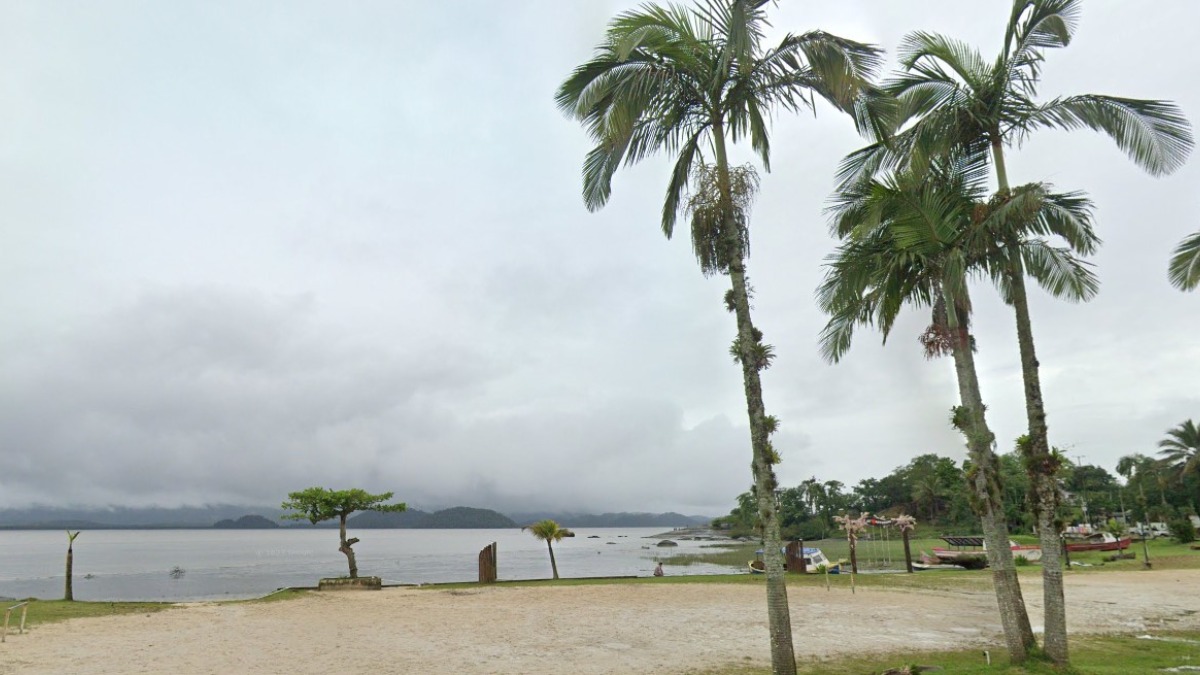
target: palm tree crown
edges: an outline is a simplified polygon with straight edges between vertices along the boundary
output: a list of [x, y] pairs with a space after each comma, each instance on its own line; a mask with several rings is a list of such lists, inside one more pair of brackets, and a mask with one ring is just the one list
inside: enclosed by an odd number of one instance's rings
[[1165, 432], [1167, 437], [1157, 443], [1163, 460], [1179, 473], [1181, 477], [1194, 472], [1200, 472], [1200, 428], [1190, 419]]
[[[1019, 186], [1008, 194], [986, 198], [986, 164], [978, 153], [972, 157], [940, 161], [923, 172], [905, 171], [874, 178], [864, 177], [838, 191], [831, 206], [832, 231], [844, 242], [828, 260], [826, 277], [818, 292], [819, 304], [831, 317], [821, 337], [822, 353], [831, 361], [838, 361], [849, 348], [855, 325], [875, 325], [886, 340], [903, 306], [933, 306], [941, 301], [951, 321], [964, 324], [970, 319], [957, 313], [971, 310], [965, 284], [971, 275], [989, 275], [1007, 299], [1010, 290], [1009, 277], [1004, 273], [1014, 256], [1051, 295], [1075, 300], [1092, 298], [1099, 285], [1088, 264], [1075, 255], [1093, 252], [1098, 242], [1091, 224], [1091, 202], [1080, 193], [1055, 193], [1049, 185], [1037, 183]], [[1060, 238], [1067, 246], [1053, 246], [1048, 237]], [[1010, 248], [1005, 239], [1017, 244]]]
[[881, 50], [819, 31], [786, 35], [774, 48], [762, 48], [763, 32], [769, 25], [765, 13], [766, 0], [708, 1], [695, 10], [676, 5], [647, 5], [616, 16], [593, 59], [579, 66], [560, 88], [555, 98], [561, 110], [583, 123], [596, 144], [584, 161], [584, 200], [590, 210], [602, 208], [611, 195], [611, 180], [619, 166], [633, 164], [660, 150], [678, 155], [662, 209], [662, 230], [670, 238], [692, 174], [704, 161], [705, 146], [717, 153], [715, 144], [746, 139], [769, 171], [768, 118], [775, 107], [791, 110], [813, 106], [814, 95], [853, 115], [864, 132], [876, 124], [863, 97], [869, 79], [881, 64]]
[[1081, 0], [1014, 0], [1001, 52], [989, 62], [974, 47], [937, 33], [915, 32], [905, 37], [898, 51], [904, 72], [882, 85], [898, 102], [896, 120], [899, 127], [917, 120], [889, 141], [876, 143], [848, 156], [839, 171], [842, 181], [902, 164], [919, 165], [955, 146], [966, 146], [974, 150], [991, 149], [996, 153], [997, 175], [1003, 191], [1008, 185], [999, 149], [1022, 140], [1029, 133], [1043, 126], [1066, 129], [1088, 128], [1108, 134], [1133, 161], [1153, 175], [1167, 175], [1182, 166], [1194, 144], [1189, 123], [1180, 110], [1171, 102], [1089, 94], [1060, 97], [1042, 103], [1036, 100], [1045, 50], [1066, 47], [1074, 34], [1081, 8]]

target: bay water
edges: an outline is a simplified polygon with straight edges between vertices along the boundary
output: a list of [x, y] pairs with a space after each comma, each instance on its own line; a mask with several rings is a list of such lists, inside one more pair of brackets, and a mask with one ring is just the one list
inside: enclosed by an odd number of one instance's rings
[[[258, 530], [84, 530], [74, 544], [74, 598], [82, 601], [187, 601], [251, 598], [292, 586], [315, 586], [319, 578], [344, 576], [349, 572], [345, 556], [339, 551], [337, 529], [278, 529]], [[362, 539], [355, 547], [360, 576], [380, 576], [385, 584], [418, 584], [477, 580], [479, 550], [496, 541], [499, 580], [551, 578], [551, 567], [546, 544], [519, 530], [471, 530], [363, 529], [349, 532]], [[665, 555], [697, 550], [713, 542], [678, 541], [679, 547], [657, 548], [659, 528], [611, 528], [576, 531], [576, 536], [554, 544], [560, 577], [650, 576], [658, 559]], [[0, 597], [55, 599], [63, 596], [67, 539], [64, 531], [0, 531]], [[715, 574], [744, 570], [709, 564], [667, 567], [669, 574]]]

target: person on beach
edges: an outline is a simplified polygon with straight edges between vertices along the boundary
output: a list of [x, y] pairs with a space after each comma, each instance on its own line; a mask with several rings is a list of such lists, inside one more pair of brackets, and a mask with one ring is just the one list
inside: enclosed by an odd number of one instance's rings
[[664, 572], [661, 561], [659, 562], [654, 570], [653, 575], [656, 577], [660, 577], [664, 576]]

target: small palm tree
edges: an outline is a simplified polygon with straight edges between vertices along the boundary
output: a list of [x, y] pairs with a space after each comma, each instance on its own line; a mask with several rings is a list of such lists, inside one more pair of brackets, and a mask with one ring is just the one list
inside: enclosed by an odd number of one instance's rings
[[1196, 232], [1183, 240], [1176, 249], [1171, 260], [1169, 270], [1169, 278], [1171, 283], [1182, 290], [1189, 291], [1195, 289], [1200, 283], [1200, 232]]
[[1158, 443], [1163, 460], [1169, 467], [1175, 471], [1181, 480], [1191, 473], [1200, 472], [1200, 428], [1190, 419], [1166, 431], [1166, 437]]
[[546, 519], [530, 525], [521, 530], [528, 530], [538, 539], [546, 542], [548, 549], [552, 568], [553, 578], [557, 580], [559, 577], [552, 542], [560, 542], [564, 537], [572, 536], [569, 530], [561, 527], [554, 520]]

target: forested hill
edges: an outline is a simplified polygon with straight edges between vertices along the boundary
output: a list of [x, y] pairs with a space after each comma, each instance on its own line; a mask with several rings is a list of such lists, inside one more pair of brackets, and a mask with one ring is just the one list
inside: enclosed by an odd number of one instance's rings
[[673, 512], [663, 513], [631, 513], [625, 512], [617, 513], [589, 514], [550, 512], [524, 512], [508, 514], [518, 523], [524, 525], [547, 519], [551, 519], [566, 527], [582, 528], [589, 527], [683, 527], [699, 525], [708, 525], [712, 518], [703, 516], [689, 516]]
[[398, 513], [376, 512], [366, 512], [350, 517], [348, 525], [358, 528], [440, 529], [480, 529], [513, 528], [519, 527], [516, 522], [504, 515], [492, 510], [466, 507], [454, 507], [430, 513], [414, 509]]
[[271, 529], [280, 527], [279, 523], [259, 515], [245, 515], [236, 519], [224, 519], [219, 521], [213, 525], [214, 528], [223, 529]]

